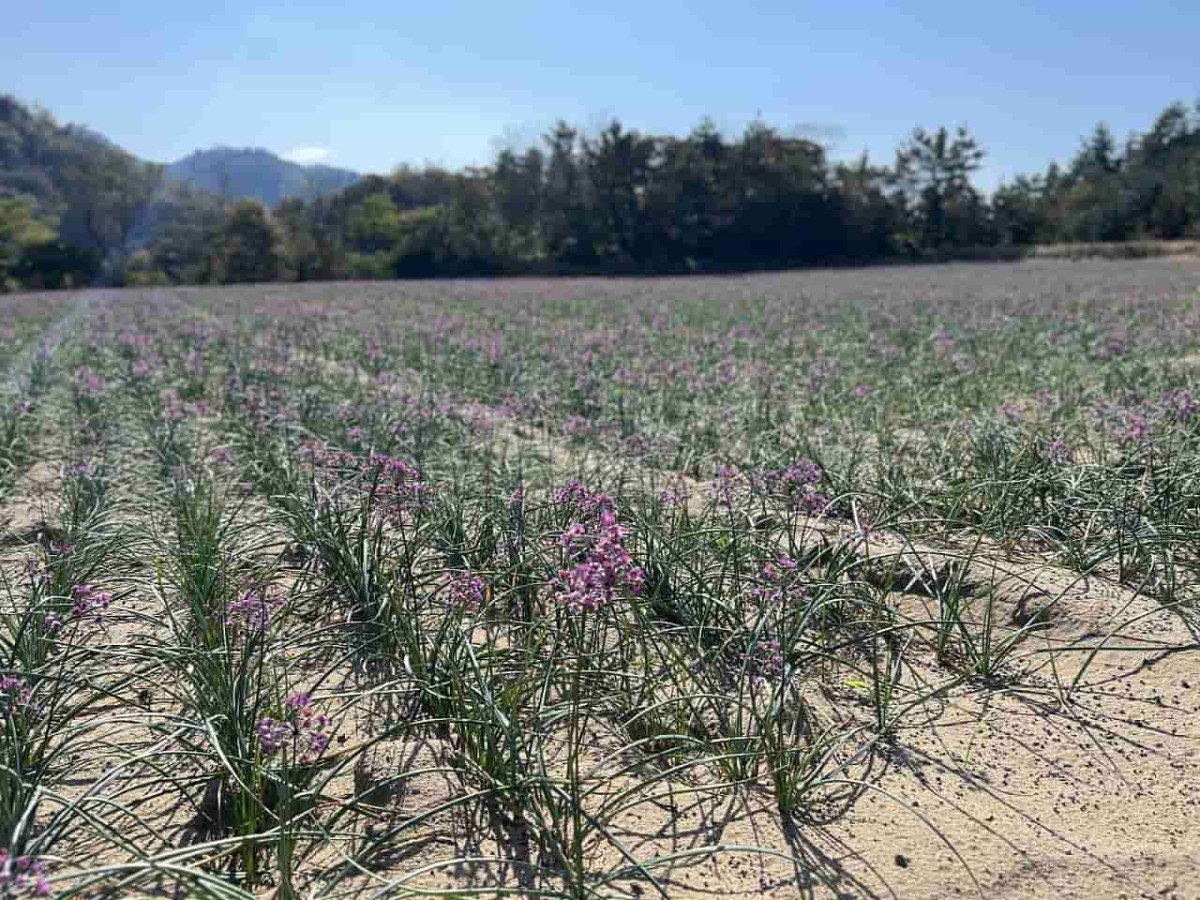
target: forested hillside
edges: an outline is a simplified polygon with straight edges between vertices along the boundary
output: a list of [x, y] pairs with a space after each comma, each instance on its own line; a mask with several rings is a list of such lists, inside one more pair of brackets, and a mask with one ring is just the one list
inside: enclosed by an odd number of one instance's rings
[[140, 160], [88, 129], [57, 123], [49, 113], [27, 107], [10, 97], [0, 95], [0, 285], [15, 283], [38, 287], [58, 287], [102, 280], [121, 281], [132, 249], [175, 223], [192, 222], [217, 207], [213, 198], [165, 178], [162, 166]]
[[209, 170], [208, 192], [173, 182], [159, 166], [141, 161], [87, 130], [58, 124], [47, 114], [0, 97], [0, 283], [50, 287], [87, 280], [142, 283], [217, 282], [289, 279], [374, 278], [531, 272], [715, 271], [902, 258], [945, 258], [982, 248], [1070, 241], [1200, 238], [1200, 121], [1196, 110], [1174, 103], [1145, 131], [1120, 142], [1102, 125], [1083, 141], [1073, 159], [1001, 185], [989, 198], [974, 183], [986, 152], [966, 128], [915, 129], [890, 162], [830, 159], [823, 145], [756, 122], [739, 135], [726, 135], [706, 121], [684, 137], [633, 132], [616, 121], [594, 134], [560, 123], [533, 146], [505, 148], [485, 167], [462, 170], [400, 167], [387, 176], [368, 176], [324, 196], [331, 185], [358, 177], [338, 169], [311, 174], [308, 188], [283, 178], [268, 196], [285, 198], [272, 205], [234, 198], [244, 192], [228, 168]]

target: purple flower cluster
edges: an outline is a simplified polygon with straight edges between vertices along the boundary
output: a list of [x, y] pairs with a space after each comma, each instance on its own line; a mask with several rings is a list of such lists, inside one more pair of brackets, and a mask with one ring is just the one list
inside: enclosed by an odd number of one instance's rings
[[595, 495], [579, 481], [572, 479], [562, 486], [556, 489], [553, 496], [554, 502], [561, 505], [573, 505], [581, 509], [585, 509], [592, 504], [594, 496], [605, 496], [603, 495]]
[[0, 681], [0, 715], [7, 719], [22, 710], [31, 710], [33, 706], [31, 690], [22, 678], [15, 676], [4, 676]]
[[1020, 421], [1024, 413], [1024, 409], [1020, 404], [1009, 402], [1004, 404], [1000, 408], [1000, 414], [1007, 422], [1014, 423]]
[[780, 643], [777, 639], [758, 640], [749, 653], [745, 654], [744, 661], [749, 671], [762, 678], [778, 678], [784, 673], [784, 660]]
[[1125, 415], [1123, 439], [1131, 443], [1142, 443], [1147, 437], [1150, 430], [1150, 424], [1144, 416], [1136, 412], [1127, 411]]
[[100, 591], [90, 584], [76, 585], [72, 590], [73, 604], [71, 614], [73, 618], [98, 617], [111, 606], [112, 598], [111, 594]]
[[146, 348], [150, 346], [153, 339], [150, 334], [126, 330], [119, 333], [118, 338], [118, 345], [123, 349], [128, 349], [135, 352], [140, 348]]
[[1163, 402], [1165, 413], [1170, 417], [1180, 422], [1190, 421], [1200, 408], [1200, 404], [1188, 389], [1179, 389], [1173, 391], [1169, 391], [1164, 395]]
[[71, 474], [79, 478], [88, 479], [96, 477], [98, 470], [97, 465], [92, 461], [82, 460], [75, 463], [71, 468]]
[[934, 337], [935, 347], [935, 352], [939, 359], [948, 357], [957, 349], [958, 343], [953, 335], [945, 329], [941, 329]]
[[679, 508], [686, 508], [690, 497], [690, 491], [688, 485], [680, 479], [674, 486], [666, 488], [660, 491], [658, 495], [658, 500], [664, 507]]
[[816, 514], [826, 511], [831, 502], [826, 495], [817, 490], [817, 486], [823, 477], [823, 472], [817, 464], [807, 459], [800, 459], [781, 469], [769, 470], [762, 473], [762, 480], [769, 492], [784, 496], [793, 508]]
[[145, 359], [139, 359], [132, 364], [130, 371], [134, 379], [146, 379], [156, 372], [156, 366], [153, 361]]
[[261, 752], [266, 756], [273, 756], [289, 745], [295, 750], [300, 762], [306, 764], [315, 761], [328, 747], [330, 737], [328, 731], [331, 721], [328, 716], [317, 712], [309, 695], [301, 692], [289, 696], [285, 702], [285, 712], [279, 720], [266, 715], [260, 719], [257, 728]]
[[823, 476], [821, 468], [811, 460], [801, 459], [790, 464], [783, 469], [771, 471], [770, 476], [781, 486], [787, 488], [800, 488], [818, 484]]
[[232, 624], [243, 626], [254, 631], [263, 631], [268, 628], [274, 611], [282, 604], [284, 598], [265, 589], [254, 588], [247, 591], [236, 600], [230, 602], [227, 607], [227, 618]]
[[7, 848], [0, 848], [0, 896], [18, 896], [23, 894], [33, 896], [49, 896], [51, 892], [45, 865], [40, 859], [26, 855], [13, 857]]
[[589, 436], [593, 433], [594, 427], [592, 421], [584, 416], [576, 414], [572, 414], [565, 419], [562, 426], [562, 431], [565, 436], [575, 438], [581, 438]]
[[1042, 452], [1043, 457], [1053, 464], [1061, 466], [1073, 464], [1074, 460], [1073, 452], [1063, 439], [1061, 437], [1053, 439], [1046, 449]]
[[751, 599], [761, 606], [767, 607], [793, 604], [807, 596], [807, 588], [800, 578], [799, 562], [786, 555], [780, 555], [776, 561], [767, 563], [760, 573], [757, 584], [750, 592]]
[[187, 375], [195, 379], [199, 379], [203, 378], [205, 370], [205, 364], [203, 352], [199, 350], [190, 350], [182, 353], [179, 358], [180, 368]]
[[375, 495], [377, 500], [382, 500], [389, 512], [396, 515], [406, 509], [420, 506], [426, 501], [429, 491], [417, 467], [398, 458], [372, 453], [364, 470], [375, 486]]
[[452, 609], [473, 612], [478, 611], [484, 603], [486, 587], [484, 580], [469, 573], [448, 574], [445, 586], [447, 597], [447, 606]]
[[572, 496], [582, 501], [578, 504], [585, 513], [585, 521], [573, 523], [563, 533], [557, 542], [574, 564], [559, 571], [554, 582], [554, 598], [557, 603], [574, 611], [594, 611], [613, 602], [618, 590], [623, 588], [634, 596], [640, 595], [644, 585], [644, 572], [633, 561], [623, 542], [628, 530], [618, 523], [611, 498], [602, 494], [592, 494], [584, 489], [581, 497], [577, 482], [567, 487]]
[[259, 720], [257, 728], [262, 753], [269, 756], [274, 754], [280, 750], [295, 733], [291, 723], [273, 718], [265, 715]]
[[164, 418], [167, 422], [176, 423], [182, 421], [185, 417], [184, 405], [176, 388], [169, 387], [159, 391], [159, 398]]
[[301, 446], [301, 452], [310, 458], [314, 466], [363, 491], [372, 493], [375, 499], [389, 516], [395, 517], [410, 509], [422, 506], [427, 500], [430, 493], [429, 486], [422, 480], [420, 470], [415, 466], [401, 459], [373, 452], [366, 459], [350, 451], [331, 450], [317, 442], [307, 442]]
[[77, 369], [74, 374], [74, 385], [76, 394], [81, 397], [92, 399], [100, 397], [103, 391], [104, 383], [100, 376], [85, 366]]
[[47, 614], [44, 619], [44, 624], [47, 630], [52, 632], [61, 629], [67, 620], [80, 621], [87, 619], [99, 622], [112, 603], [112, 594], [99, 590], [89, 583], [74, 586], [71, 593], [72, 605], [69, 613], [65, 618], [61, 615], [54, 613]]
[[740, 480], [737, 471], [728, 466], [722, 465], [715, 470], [714, 477], [711, 483], [711, 491], [719, 506], [732, 509], [735, 503], [737, 488]]

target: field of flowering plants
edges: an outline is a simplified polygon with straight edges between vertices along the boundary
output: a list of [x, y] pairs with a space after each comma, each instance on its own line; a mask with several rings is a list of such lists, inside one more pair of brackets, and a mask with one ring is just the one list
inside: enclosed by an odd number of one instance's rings
[[880, 268], [728, 278], [324, 284], [0, 296], [0, 896], [344, 897], [1197, 897], [1200, 881], [1200, 266], [1167, 261]]

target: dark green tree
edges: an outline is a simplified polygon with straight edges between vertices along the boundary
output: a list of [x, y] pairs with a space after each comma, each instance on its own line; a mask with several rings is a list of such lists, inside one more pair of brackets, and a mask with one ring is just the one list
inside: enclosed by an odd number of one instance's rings
[[948, 247], [968, 245], [980, 242], [984, 233], [985, 207], [970, 178], [979, 169], [985, 154], [964, 126], [960, 126], [952, 133], [943, 126], [932, 132], [918, 127], [898, 151], [895, 166], [895, 180], [900, 190], [899, 197], [909, 220], [911, 241], [919, 248], [938, 250]]
[[275, 280], [279, 275], [282, 267], [280, 234], [266, 210], [257, 201], [245, 200], [237, 203], [230, 209], [222, 231], [223, 247], [223, 279], [226, 283], [267, 282]]
[[553, 130], [544, 137], [547, 159], [542, 204], [544, 218], [543, 235], [547, 254], [552, 259], [564, 261], [589, 261], [594, 255], [591, 232], [590, 207], [584, 163], [580, 156], [578, 131], [560, 121]]
[[654, 141], [635, 132], [626, 131], [618, 120], [614, 120], [593, 139], [584, 139], [582, 147], [583, 164], [587, 169], [591, 197], [594, 203], [593, 237], [597, 257], [617, 260], [625, 264], [645, 258], [647, 251], [645, 245], [644, 200], [655, 152]]
[[535, 261], [543, 252], [543, 215], [545, 167], [545, 156], [540, 147], [530, 147], [520, 154], [507, 147], [499, 152], [492, 170], [492, 178], [496, 208], [506, 237], [505, 255], [516, 261]]
[[1011, 182], [1000, 185], [994, 193], [992, 199], [992, 213], [994, 233], [998, 243], [1005, 245], [1020, 245], [1031, 244], [1050, 236], [1046, 199], [1046, 181], [1040, 176], [1019, 176]]

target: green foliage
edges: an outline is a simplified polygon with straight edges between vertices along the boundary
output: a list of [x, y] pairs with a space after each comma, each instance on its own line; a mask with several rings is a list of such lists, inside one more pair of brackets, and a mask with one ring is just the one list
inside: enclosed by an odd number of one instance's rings
[[87, 286], [93, 283], [101, 270], [103, 259], [99, 250], [83, 248], [60, 240], [53, 240], [31, 246], [26, 249], [14, 274], [22, 286], [35, 289], [56, 289]]
[[281, 238], [267, 211], [259, 204], [253, 201], [242, 201], [234, 206], [229, 212], [222, 232], [224, 265], [223, 280], [227, 283], [274, 281], [279, 275], [281, 266], [280, 248]]
[[908, 214], [909, 238], [918, 248], [936, 250], [951, 246], [984, 243], [982, 231], [986, 218], [982, 199], [971, 183], [971, 175], [978, 170], [985, 153], [964, 127], [960, 126], [952, 136], [944, 126], [931, 133], [919, 127], [898, 151], [893, 176], [899, 189], [898, 200]]
[[161, 167], [141, 161], [97, 135], [77, 126], [62, 126], [46, 113], [27, 108], [9, 96], [0, 96], [0, 195], [25, 194], [35, 199], [40, 213], [59, 218], [59, 236], [67, 242], [108, 254], [124, 250], [138, 223], [154, 199], [163, 179]]
[[347, 237], [365, 252], [370, 253], [392, 249], [397, 242], [400, 228], [400, 213], [389, 193], [370, 194], [360, 205], [352, 210], [347, 222]]
[[153, 256], [147, 250], [140, 250], [132, 254], [125, 267], [125, 283], [131, 286], [164, 286], [170, 284], [170, 280], [164, 272], [156, 266]]
[[915, 129], [890, 166], [875, 166], [865, 157], [850, 163], [831, 164], [820, 144], [753, 122], [740, 137], [730, 138], [706, 121], [685, 138], [661, 137], [628, 130], [617, 120], [592, 135], [560, 122], [544, 136], [541, 146], [501, 149], [491, 167], [454, 174], [438, 169], [401, 169], [388, 178], [367, 178], [334, 198], [289, 209], [294, 245], [312, 248], [315, 264], [295, 263], [298, 277], [365, 277], [482, 274], [497, 271], [679, 271], [737, 269], [872, 259], [901, 255], [935, 258], [1045, 242], [1178, 238], [1195, 235], [1200, 209], [1200, 129], [1182, 106], [1166, 110], [1148, 133], [1121, 150], [1104, 126], [1097, 128], [1068, 166], [1003, 183], [989, 200], [973, 183], [985, 152], [966, 128]]
[[[400, 167], [387, 176], [362, 176], [323, 167], [296, 167], [261, 151], [218, 150], [194, 155], [171, 171], [145, 164], [87, 130], [58, 124], [47, 114], [0, 96], [0, 281], [10, 286], [60, 287], [104, 280], [136, 284], [452, 276], [526, 272], [717, 271], [910, 257], [924, 259], [1020, 254], [1013, 248], [1046, 243], [1182, 239], [1200, 237], [1200, 119], [1181, 103], [1167, 107], [1146, 132], [1121, 144], [1101, 124], [1066, 165], [1001, 184], [989, 199], [972, 182], [986, 153], [965, 127], [914, 130], [889, 165], [830, 161], [822, 144], [753, 121], [740, 136], [727, 135], [706, 120], [685, 136], [660, 136], [627, 129], [618, 119], [591, 133], [560, 121], [533, 146], [501, 148], [490, 166], [455, 172], [436, 167]], [[232, 202], [253, 180], [273, 184], [262, 196], [277, 208]]]
[[60, 125], [48, 113], [28, 108], [11, 97], [0, 94], [0, 198], [25, 197], [32, 203], [33, 216], [49, 228], [28, 244], [40, 248], [29, 255], [7, 275], [30, 287], [62, 287], [91, 282], [105, 261], [114, 274], [139, 238], [139, 231], [155, 218], [163, 186], [162, 167], [141, 161], [92, 132], [76, 126]]
[[50, 225], [36, 216], [34, 200], [26, 197], [0, 198], [0, 290], [9, 286], [13, 279], [13, 273], [30, 247], [53, 240], [54, 230]]

